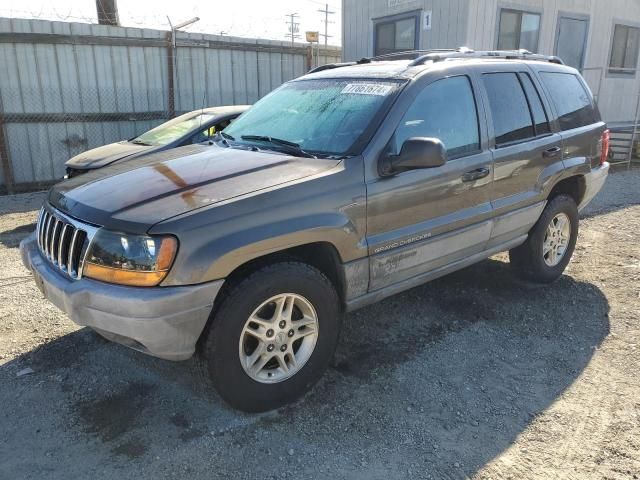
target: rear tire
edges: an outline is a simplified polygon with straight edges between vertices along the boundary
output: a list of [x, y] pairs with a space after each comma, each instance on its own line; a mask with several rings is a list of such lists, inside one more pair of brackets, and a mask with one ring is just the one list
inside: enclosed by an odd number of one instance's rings
[[567, 195], [559, 195], [549, 201], [538, 221], [531, 230], [525, 243], [509, 251], [510, 263], [517, 275], [526, 280], [539, 283], [551, 283], [561, 276], [569, 262], [574, 250], [578, 234], [579, 223], [577, 206], [575, 200]]
[[210, 378], [222, 398], [233, 407], [246, 412], [260, 412], [275, 409], [296, 399], [309, 390], [321, 377], [332, 359], [338, 341], [342, 317], [342, 309], [335, 288], [325, 275], [312, 266], [298, 262], [279, 262], [261, 268], [230, 288], [226, 293], [209, 324], [201, 350]]

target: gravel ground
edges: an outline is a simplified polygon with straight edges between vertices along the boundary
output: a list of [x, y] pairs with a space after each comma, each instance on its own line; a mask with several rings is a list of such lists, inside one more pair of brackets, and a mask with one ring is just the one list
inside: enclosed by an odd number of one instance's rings
[[244, 415], [227, 408], [197, 372], [193, 361], [174, 363], [154, 359], [105, 341], [87, 329], [80, 329], [41, 296], [19, 260], [18, 242], [33, 229], [42, 193], [0, 198], [0, 386], [0, 478], [100, 479], [193, 478], [330, 478], [627, 479], [640, 477], [640, 329], [640, 170], [612, 174], [603, 191], [583, 215], [578, 247], [566, 275], [552, 286], [538, 287], [516, 281], [509, 272], [505, 255], [499, 255], [477, 265], [348, 315], [333, 367], [311, 393], [292, 406], [263, 415]]

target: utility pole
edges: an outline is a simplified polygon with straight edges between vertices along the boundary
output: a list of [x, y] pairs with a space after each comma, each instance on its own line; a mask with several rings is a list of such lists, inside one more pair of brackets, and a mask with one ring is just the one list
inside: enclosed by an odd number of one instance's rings
[[329, 5], [325, 3], [325, 8], [324, 10], [320, 9], [316, 11], [323, 13], [325, 14], [324, 27], [324, 35], [320, 34], [320, 35], [324, 37], [324, 44], [326, 48], [328, 42], [328, 38], [333, 37], [329, 35], [328, 34], [328, 24], [330, 23], [334, 23], [333, 21], [329, 21], [329, 15], [335, 14], [335, 11], [329, 11]]
[[119, 26], [119, 17], [118, 13], [117, 0], [95, 0], [97, 15], [99, 24], [104, 25]]
[[294, 46], [295, 39], [300, 38], [298, 34], [299, 30], [299, 22], [296, 21], [299, 15], [296, 13], [284, 15], [288, 18], [287, 22], [289, 25], [288, 29], [289, 31], [286, 36], [291, 38], [291, 45]]

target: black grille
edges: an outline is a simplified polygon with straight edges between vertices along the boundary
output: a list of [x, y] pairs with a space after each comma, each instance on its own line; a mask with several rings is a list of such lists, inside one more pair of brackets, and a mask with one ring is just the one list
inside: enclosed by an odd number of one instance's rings
[[81, 275], [82, 260], [87, 239], [87, 232], [74, 225], [69, 221], [43, 208], [40, 213], [37, 230], [37, 239], [40, 250], [49, 261], [62, 272], [74, 279], [79, 279]]

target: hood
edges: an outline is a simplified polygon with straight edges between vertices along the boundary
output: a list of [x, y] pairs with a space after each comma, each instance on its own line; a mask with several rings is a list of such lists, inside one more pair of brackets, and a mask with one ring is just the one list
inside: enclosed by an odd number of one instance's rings
[[73, 157], [66, 162], [66, 166], [79, 170], [100, 168], [122, 159], [150, 151], [157, 147], [152, 146], [138, 145], [127, 142], [120, 142], [106, 145], [87, 151]]
[[112, 229], [136, 233], [143, 233], [156, 223], [199, 208], [322, 173], [337, 165], [337, 160], [302, 158], [264, 151], [251, 151], [207, 145], [192, 145], [154, 154], [130, 161], [115, 164], [99, 170], [89, 172], [58, 184], [52, 188], [49, 194], [49, 203], [60, 210], [77, 219]]

